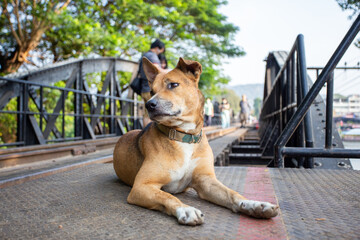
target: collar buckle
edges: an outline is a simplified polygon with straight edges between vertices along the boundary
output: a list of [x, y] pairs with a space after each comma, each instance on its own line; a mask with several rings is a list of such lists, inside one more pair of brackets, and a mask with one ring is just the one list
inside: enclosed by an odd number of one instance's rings
[[175, 140], [176, 132], [176, 130], [172, 128], [170, 128], [168, 137], [169, 137], [170, 140]]
[[194, 136], [195, 135], [191, 135], [191, 141], [189, 143], [191, 144], [196, 142]]

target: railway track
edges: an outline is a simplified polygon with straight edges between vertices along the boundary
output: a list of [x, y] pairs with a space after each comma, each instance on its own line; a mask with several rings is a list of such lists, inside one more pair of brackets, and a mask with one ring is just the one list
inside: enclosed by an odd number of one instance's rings
[[[59, 143], [46, 145], [21, 147], [9, 149], [0, 149], [0, 188], [17, 184], [49, 175], [97, 163], [104, 163], [112, 161], [112, 151], [119, 137], [112, 137], [103, 139], [91, 140], [85, 140], [74, 142]], [[239, 128], [236, 126], [225, 129], [222, 129], [217, 126], [213, 126], [204, 128], [204, 132], [209, 140], [211, 141], [234, 132]]]

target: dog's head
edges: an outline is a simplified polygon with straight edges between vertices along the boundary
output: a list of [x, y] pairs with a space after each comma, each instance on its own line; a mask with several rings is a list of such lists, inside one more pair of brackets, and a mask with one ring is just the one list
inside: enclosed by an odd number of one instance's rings
[[150, 62], [147, 58], [143, 58], [143, 65], [144, 71], [148, 79], [151, 90], [152, 97], [146, 104], [149, 115], [152, 120], [167, 126], [180, 128], [184, 131], [191, 133], [196, 129], [197, 130], [201, 129], [203, 125], [203, 114], [204, 98], [201, 92], [198, 88], [198, 84], [202, 71], [202, 67], [200, 63], [195, 61], [187, 60], [180, 58], [175, 69], [165, 72], [160, 69]]

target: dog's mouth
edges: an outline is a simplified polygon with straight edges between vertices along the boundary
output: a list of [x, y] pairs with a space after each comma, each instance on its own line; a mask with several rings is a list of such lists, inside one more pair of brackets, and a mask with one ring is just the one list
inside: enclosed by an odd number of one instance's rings
[[180, 110], [171, 112], [165, 112], [156, 110], [154, 111], [149, 111], [149, 117], [153, 120], [160, 118], [173, 117], [179, 116], [181, 113], [181, 111]]

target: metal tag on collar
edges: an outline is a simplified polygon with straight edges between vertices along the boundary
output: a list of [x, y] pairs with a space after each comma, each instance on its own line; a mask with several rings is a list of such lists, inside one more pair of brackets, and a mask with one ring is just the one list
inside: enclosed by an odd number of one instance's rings
[[202, 135], [203, 133], [201, 129], [200, 135], [197, 142], [198, 144], [202, 139]]
[[168, 136], [170, 140], [174, 140], [176, 135], [176, 130], [172, 128], [169, 130], [169, 135]]
[[201, 141], [202, 137], [202, 130], [199, 135], [200, 136], [191, 135], [191, 141], [188, 143], [199, 143]]

